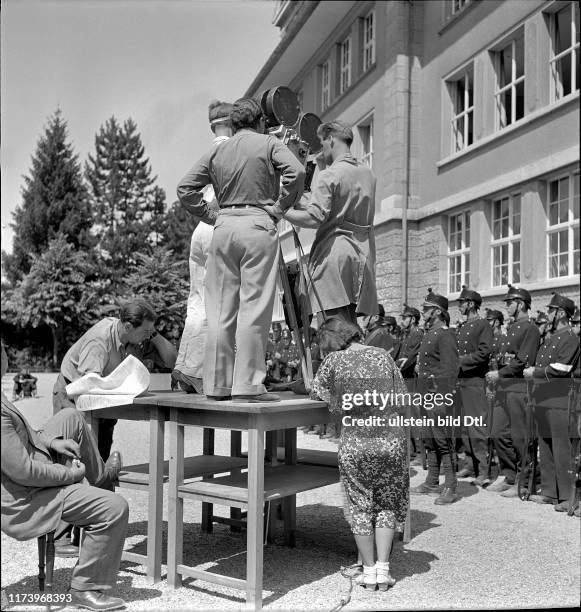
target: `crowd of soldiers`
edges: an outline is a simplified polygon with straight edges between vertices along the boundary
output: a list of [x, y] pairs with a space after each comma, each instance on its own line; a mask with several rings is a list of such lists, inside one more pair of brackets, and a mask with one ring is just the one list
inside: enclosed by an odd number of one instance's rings
[[[543, 504], [552, 504], [557, 511], [578, 515], [579, 458], [580, 314], [573, 301], [554, 292], [546, 311], [538, 311], [535, 317], [531, 316], [532, 298], [526, 289], [510, 286], [504, 298], [505, 312], [487, 308], [481, 317], [482, 295], [464, 286], [457, 301], [461, 319], [454, 328], [450, 326], [449, 300], [429, 290], [420, 309], [404, 304], [399, 323], [380, 306], [378, 315], [364, 321], [365, 344], [387, 350], [401, 371], [410, 393], [453, 394], [453, 404], [429, 409], [412, 407], [415, 416], [429, 418], [435, 425], [411, 428], [413, 462], [427, 469], [426, 481], [411, 490], [413, 494], [433, 495], [437, 505], [458, 502], [458, 478], [471, 478], [474, 485], [507, 497], [517, 497]], [[299, 376], [299, 356], [288, 329], [286, 341], [278, 323], [274, 325], [267, 356], [269, 371], [280, 377]], [[308, 431], [335, 439], [338, 434], [334, 425], [320, 425]], [[445, 425], [438, 425], [437, 415], [448, 418]]]

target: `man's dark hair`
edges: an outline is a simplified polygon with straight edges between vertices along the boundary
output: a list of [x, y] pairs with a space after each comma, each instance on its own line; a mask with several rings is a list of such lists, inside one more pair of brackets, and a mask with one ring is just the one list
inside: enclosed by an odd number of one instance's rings
[[144, 300], [140, 299], [136, 299], [122, 305], [120, 312], [120, 319], [123, 323], [127, 322], [131, 323], [134, 327], [138, 327], [142, 324], [144, 320], [155, 322], [157, 318], [157, 315], [152, 307]]
[[351, 146], [353, 139], [353, 132], [351, 126], [345, 122], [340, 120], [337, 120], [329, 122], [323, 123], [317, 128], [317, 134], [324, 140], [330, 136], [334, 136], [348, 145]]
[[263, 115], [260, 104], [252, 98], [242, 98], [235, 101], [230, 114], [230, 118], [232, 127], [235, 132], [241, 129], [247, 128], [254, 129], [258, 128], [259, 122]]

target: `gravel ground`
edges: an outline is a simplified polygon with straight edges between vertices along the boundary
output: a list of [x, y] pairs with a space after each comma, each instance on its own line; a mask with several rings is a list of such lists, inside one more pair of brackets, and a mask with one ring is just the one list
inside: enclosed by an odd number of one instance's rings
[[[391, 558], [392, 573], [398, 582], [388, 593], [369, 592], [356, 587], [345, 610], [403, 610], [577, 607], [581, 585], [579, 519], [554, 512], [553, 508], [501, 497], [478, 489], [463, 479], [459, 490], [463, 499], [451, 506], [434, 506], [432, 497], [412, 496], [412, 541], [404, 546], [398, 540]], [[338, 484], [297, 495], [297, 546], [293, 550], [282, 546], [282, 523], [276, 523], [275, 543], [267, 546], [264, 553], [264, 608], [271, 610], [331, 610], [348, 582], [338, 573], [339, 567], [356, 561], [355, 545], [342, 513]], [[162, 582], [153, 586], [145, 580], [145, 567], [135, 563], [121, 562], [117, 594], [127, 601], [127, 610], [234, 610], [244, 608], [243, 592], [187, 578], [182, 589], [172, 590], [165, 581], [165, 565], [162, 569]], [[211, 536], [200, 532], [201, 505], [187, 500], [184, 506], [184, 563], [244, 579], [246, 558], [244, 534], [231, 533], [225, 525], [216, 525]], [[37, 541], [17, 542], [2, 534], [2, 588], [6, 594], [37, 593]], [[148, 424], [121, 422], [116, 427], [114, 447], [122, 451], [125, 464], [147, 461]], [[147, 493], [124, 488], [120, 490], [130, 504], [130, 525], [125, 550], [145, 553]], [[56, 375], [39, 374], [39, 398], [20, 400], [16, 404], [36, 428], [52, 415], [51, 388]], [[65, 593], [69, 583], [74, 560], [56, 558], [53, 593]], [[336, 449], [333, 443], [299, 432], [298, 446], [326, 450]], [[186, 432], [186, 452], [192, 454], [201, 448], [201, 433], [191, 427]], [[226, 432], [216, 432], [216, 452], [226, 452], [228, 441]], [[2, 380], [2, 390], [11, 398], [12, 374]], [[421, 469], [412, 471], [412, 484], [417, 484], [425, 478]], [[159, 376], [151, 388], [163, 388], [170, 378]], [[40, 607], [13, 605], [13, 610], [34, 610]], [[164, 545], [165, 550], [168, 522], [164, 522]]]

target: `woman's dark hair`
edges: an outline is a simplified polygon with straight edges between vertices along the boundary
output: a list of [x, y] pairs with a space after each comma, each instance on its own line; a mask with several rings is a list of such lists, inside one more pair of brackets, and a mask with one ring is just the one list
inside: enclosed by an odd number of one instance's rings
[[256, 129], [263, 114], [260, 104], [252, 98], [243, 98], [235, 101], [230, 114], [230, 118], [232, 127], [235, 132], [241, 129], [247, 128]]
[[360, 327], [356, 324], [350, 323], [338, 318], [329, 318], [319, 327], [318, 332], [319, 343], [320, 349], [326, 352], [332, 352], [345, 349], [354, 342], [362, 341], [363, 333]]
[[139, 327], [145, 319], [154, 322], [157, 320], [157, 315], [151, 306], [144, 300], [137, 299], [123, 304], [120, 311], [120, 320], [125, 323], [126, 322], [132, 323], [133, 327]]

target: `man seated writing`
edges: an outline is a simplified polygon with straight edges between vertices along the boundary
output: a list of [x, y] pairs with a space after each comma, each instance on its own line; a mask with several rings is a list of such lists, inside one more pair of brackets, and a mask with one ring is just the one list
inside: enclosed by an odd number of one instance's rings
[[[99, 455], [96, 439], [88, 427], [82, 414], [74, 409], [64, 409], [51, 418], [40, 432], [35, 432], [23, 416], [2, 392], [1, 401], [1, 530], [17, 540], [27, 540], [38, 537], [55, 530], [62, 520], [83, 528], [84, 534], [78, 561], [73, 570], [70, 592], [71, 604], [91, 610], [115, 610], [124, 607], [124, 601], [108, 594], [115, 585], [128, 523], [128, 505], [124, 498], [100, 487], [106, 487], [117, 478], [121, 465], [119, 454], [115, 452], [105, 465]], [[1, 371], [3, 377], [9, 365], [3, 343], [1, 353]]]

